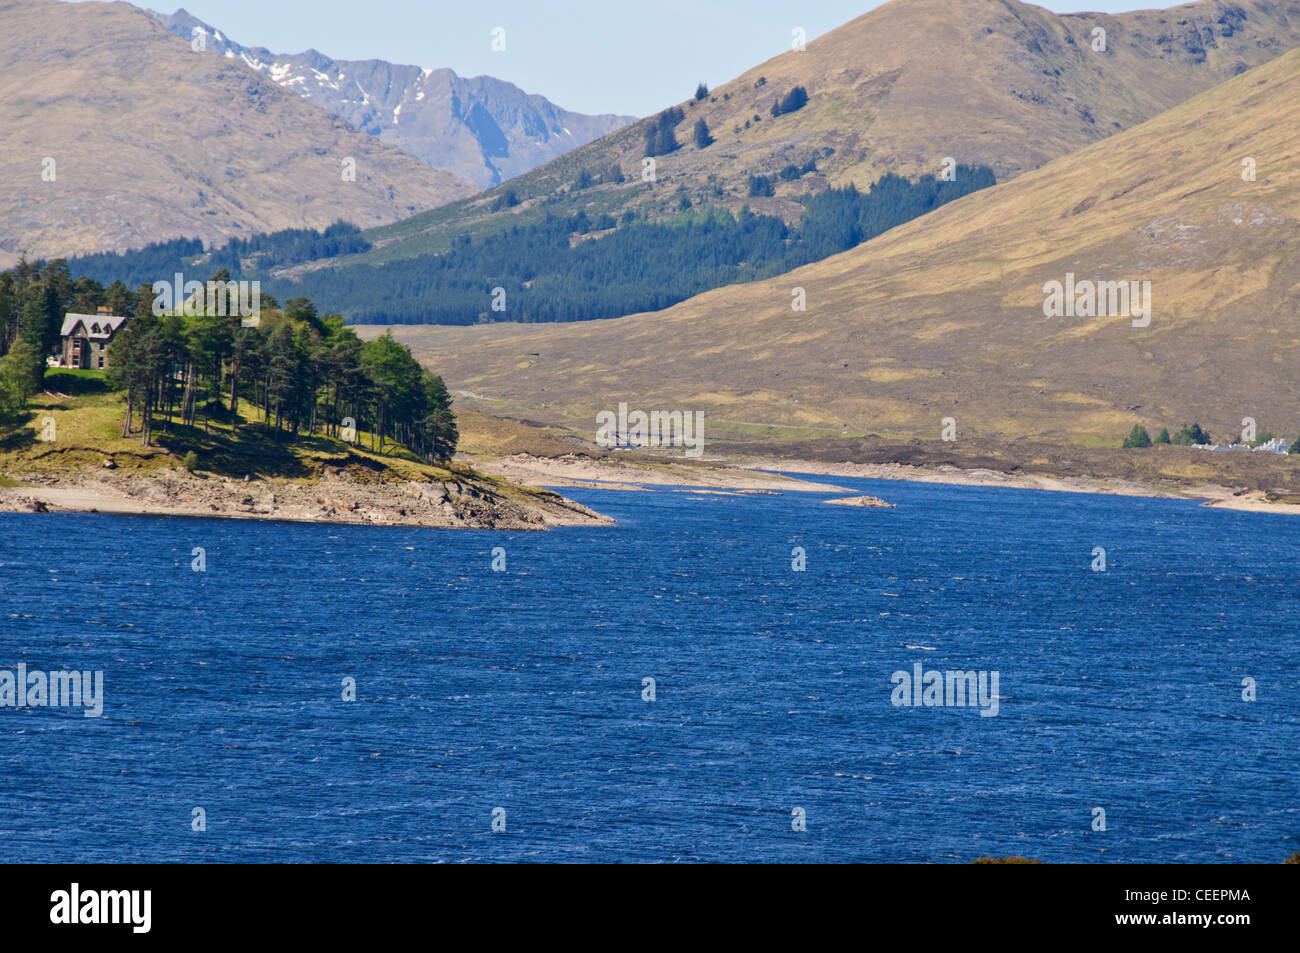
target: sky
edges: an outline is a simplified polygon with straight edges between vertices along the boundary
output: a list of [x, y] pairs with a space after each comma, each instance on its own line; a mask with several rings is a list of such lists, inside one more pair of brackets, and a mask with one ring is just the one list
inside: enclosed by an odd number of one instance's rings
[[[378, 59], [430, 68], [449, 67], [462, 76], [491, 75], [509, 81], [564, 108], [581, 112], [648, 115], [691, 96], [698, 82], [719, 85], [789, 48], [792, 28], [801, 27], [810, 40], [880, 5], [877, 0], [478, 0], [175, 0], [191, 13], [242, 45], [290, 54], [313, 48], [335, 59]], [[1086, 0], [1076, 3], [1049, 0], [1039, 4], [1057, 12], [1111, 12], [1173, 5], [1153, 0]], [[505, 28], [505, 51], [492, 51], [493, 29]]]

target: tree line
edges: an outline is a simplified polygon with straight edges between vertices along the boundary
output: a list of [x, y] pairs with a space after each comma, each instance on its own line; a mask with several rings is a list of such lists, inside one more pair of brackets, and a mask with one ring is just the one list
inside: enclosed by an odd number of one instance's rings
[[68, 263], [74, 273], [103, 283], [119, 281], [127, 288], [134, 288], [143, 283], [169, 278], [174, 271], [186, 269], [201, 261], [205, 270], [224, 270], [237, 280], [248, 274], [265, 274], [274, 268], [312, 260], [366, 252], [372, 247], [356, 225], [339, 221], [323, 230], [289, 229], [243, 238], [234, 238], [205, 252], [202, 242], [196, 238], [180, 238], [148, 244], [139, 249], [123, 253], [108, 252], [75, 257]]
[[[459, 439], [450, 396], [441, 377], [423, 368], [406, 347], [387, 334], [364, 343], [338, 314], [320, 314], [312, 300], [301, 296], [282, 305], [265, 293], [257, 326], [244, 327], [239, 316], [203, 314], [202, 302], [155, 315], [153, 286], [145, 284], [132, 294], [119, 280], [107, 288], [86, 277], [71, 280], [66, 261], [43, 264], [24, 263], [0, 275], [0, 410], [13, 420], [30, 397], [42, 389], [47, 356], [58, 343], [63, 311], [94, 312], [100, 304], [129, 317], [110, 343], [107, 380], [126, 395], [122, 436], [137, 435], [147, 447], [159, 427], [168, 432], [175, 425], [208, 426], [213, 419], [227, 420], [238, 429], [242, 404], [254, 407], [255, 421], [278, 438], [320, 433], [354, 442], [367, 431], [371, 448], [382, 452], [388, 442], [398, 443], [429, 462], [450, 459]], [[224, 269], [213, 276], [213, 282], [231, 280]]]
[[[1140, 424], [1135, 424], [1122, 444], [1122, 449], [1143, 449], [1158, 445], [1192, 446], [1197, 445], [1205, 446], [1215, 444], [1211, 434], [1197, 423], [1184, 425], [1172, 435], [1167, 428], [1162, 427], [1156, 438], [1152, 438], [1146, 428]], [[1240, 442], [1252, 447], [1258, 447], [1277, 438], [1273, 432], [1265, 430], [1258, 433], [1254, 440], [1247, 441], [1243, 438]], [[1288, 444], [1288, 453], [1293, 455], [1300, 454], [1300, 436]], [[1232, 438], [1229, 438], [1229, 444], [1238, 442]]]
[[[293, 279], [273, 279], [263, 270], [244, 269], [243, 276], [259, 274], [264, 285], [284, 299], [301, 297], [330, 302], [354, 322], [384, 324], [470, 324], [489, 321], [543, 322], [587, 320], [661, 309], [713, 288], [770, 277], [845, 250], [965, 194], [996, 184], [991, 169], [960, 165], [952, 182], [925, 175], [913, 182], [889, 173], [863, 193], [852, 187], [826, 190], [798, 198], [805, 206], [797, 226], [790, 227], [779, 217], [720, 209], [694, 209], [684, 194], [674, 218], [651, 222], [628, 210], [617, 219], [608, 212], [555, 214], [482, 237], [458, 234], [449, 250], [374, 265], [363, 263], [313, 269]], [[775, 194], [776, 180], [793, 181], [817, 169], [815, 156], [799, 165], [788, 164], [775, 175], [752, 176], [750, 190], [756, 197]], [[147, 252], [149, 281], [171, 275], [179, 263]], [[611, 171], [579, 173], [575, 186], [606, 178]], [[255, 259], [258, 269], [266, 268], [267, 257]]]
[[[544, 322], [588, 320], [659, 310], [716, 287], [770, 277], [843, 251], [972, 191], [995, 184], [990, 169], [959, 166], [955, 182], [924, 175], [914, 182], [888, 174], [864, 193], [853, 187], [830, 189], [807, 198], [799, 224], [791, 228], [779, 217], [717, 208], [685, 211], [665, 221], [650, 222], [626, 214], [617, 221], [610, 214], [547, 215], [541, 220], [479, 238], [461, 234], [446, 253], [338, 269], [314, 269], [279, 291], [336, 302], [353, 320], [363, 323], [469, 324], [492, 321]], [[599, 232], [597, 240], [574, 240]]]

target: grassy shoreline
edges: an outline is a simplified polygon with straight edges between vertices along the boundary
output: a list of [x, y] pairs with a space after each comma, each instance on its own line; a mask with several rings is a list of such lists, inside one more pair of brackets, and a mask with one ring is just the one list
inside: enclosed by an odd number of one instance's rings
[[372, 451], [363, 433], [355, 445], [319, 435], [290, 438], [256, 421], [256, 409], [242, 402], [237, 419], [216, 405], [197, 425], [159, 427], [154, 448], [121, 436], [122, 396], [110, 390], [97, 372], [49, 374], [46, 391], [32, 400], [25, 424], [0, 444], [0, 511], [88, 511], [417, 526], [521, 529], [608, 523], [608, 519], [541, 486], [635, 490], [654, 485], [708, 487], [734, 494], [753, 492], [850, 492], [818, 478], [846, 477], [1199, 500], [1212, 507], [1300, 516], [1300, 459], [1265, 453], [1221, 453], [1167, 446], [1137, 450], [981, 440], [943, 441], [819, 434], [765, 433], [714, 427], [705, 459], [687, 460], [677, 451], [610, 452], [569, 426], [493, 415], [472, 409], [459, 411], [463, 452], [445, 464], [428, 464], [396, 445]]
[[321, 435], [289, 437], [255, 422], [255, 409], [242, 403], [237, 418], [215, 407], [203, 423], [187, 426], [158, 424], [156, 446], [142, 447], [137, 437], [122, 437], [123, 396], [110, 390], [98, 373], [48, 374], [46, 391], [30, 400], [25, 421], [0, 444], [0, 513], [65, 511], [281, 519], [300, 521], [461, 528], [543, 529], [550, 526], [604, 524], [609, 519], [559, 495], [478, 472], [462, 463], [429, 464], [395, 444], [381, 452]]

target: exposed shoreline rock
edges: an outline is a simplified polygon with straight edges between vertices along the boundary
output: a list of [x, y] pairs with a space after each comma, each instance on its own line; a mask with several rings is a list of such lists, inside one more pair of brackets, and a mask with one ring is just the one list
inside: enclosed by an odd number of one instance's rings
[[822, 501], [827, 504], [864, 507], [896, 508], [897, 504], [888, 502], [874, 496], [864, 495], [860, 496], [833, 499]]
[[0, 512], [88, 512], [268, 519], [327, 523], [481, 529], [539, 530], [555, 526], [611, 524], [614, 520], [553, 492], [464, 474], [445, 482], [376, 478], [341, 468], [326, 468], [318, 480], [261, 479], [241, 480], [168, 468], [141, 474], [91, 472], [33, 476], [13, 487], [0, 488]]

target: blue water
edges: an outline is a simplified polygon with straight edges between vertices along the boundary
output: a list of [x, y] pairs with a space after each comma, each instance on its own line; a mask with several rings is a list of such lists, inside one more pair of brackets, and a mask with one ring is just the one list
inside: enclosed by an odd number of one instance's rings
[[[104, 717], [51, 708], [0, 708], [0, 861], [967, 861], [986, 854], [1081, 862], [1278, 861], [1300, 846], [1300, 652], [1295, 631], [1300, 590], [1300, 519], [1203, 509], [1190, 502], [840, 479], [835, 482], [900, 503], [892, 510], [823, 506], [819, 493], [726, 497], [669, 491], [568, 490], [569, 495], [620, 520], [617, 526], [532, 533], [471, 532], [98, 515], [0, 515], [0, 668], [104, 670]], [[921, 661], [927, 669], [997, 670], [1002, 698], [995, 718], [969, 708], [893, 706], [891, 674]], [[1107, 571], [1091, 571], [1094, 546], [1107, 549]], [[806, 549], [807, 571], [791, 571], [793, 547]], [[206, 549], [206, 572], [191, 571], [193, 547]], [[341, 700], [343, 678], [356, 678], [357, 701]], [[1256, 679], [1257, 702], [1242, 701], [1244, 677]], [[506, 572], [490, 570], [496, 546], [506, 549]], [[793, 808], [806, 810], [807, 831], [791, 830]], [[642, 700], [642, 678], [656, 678], [656, 700]], [[191, 830], [193, 808], [205, 809], [207, 831]], [[505, 832], [490, 830], [495, 807], [505, 807]], [[1106, 831], [1093, 831], [1094, 807], [1106, 810]]]

